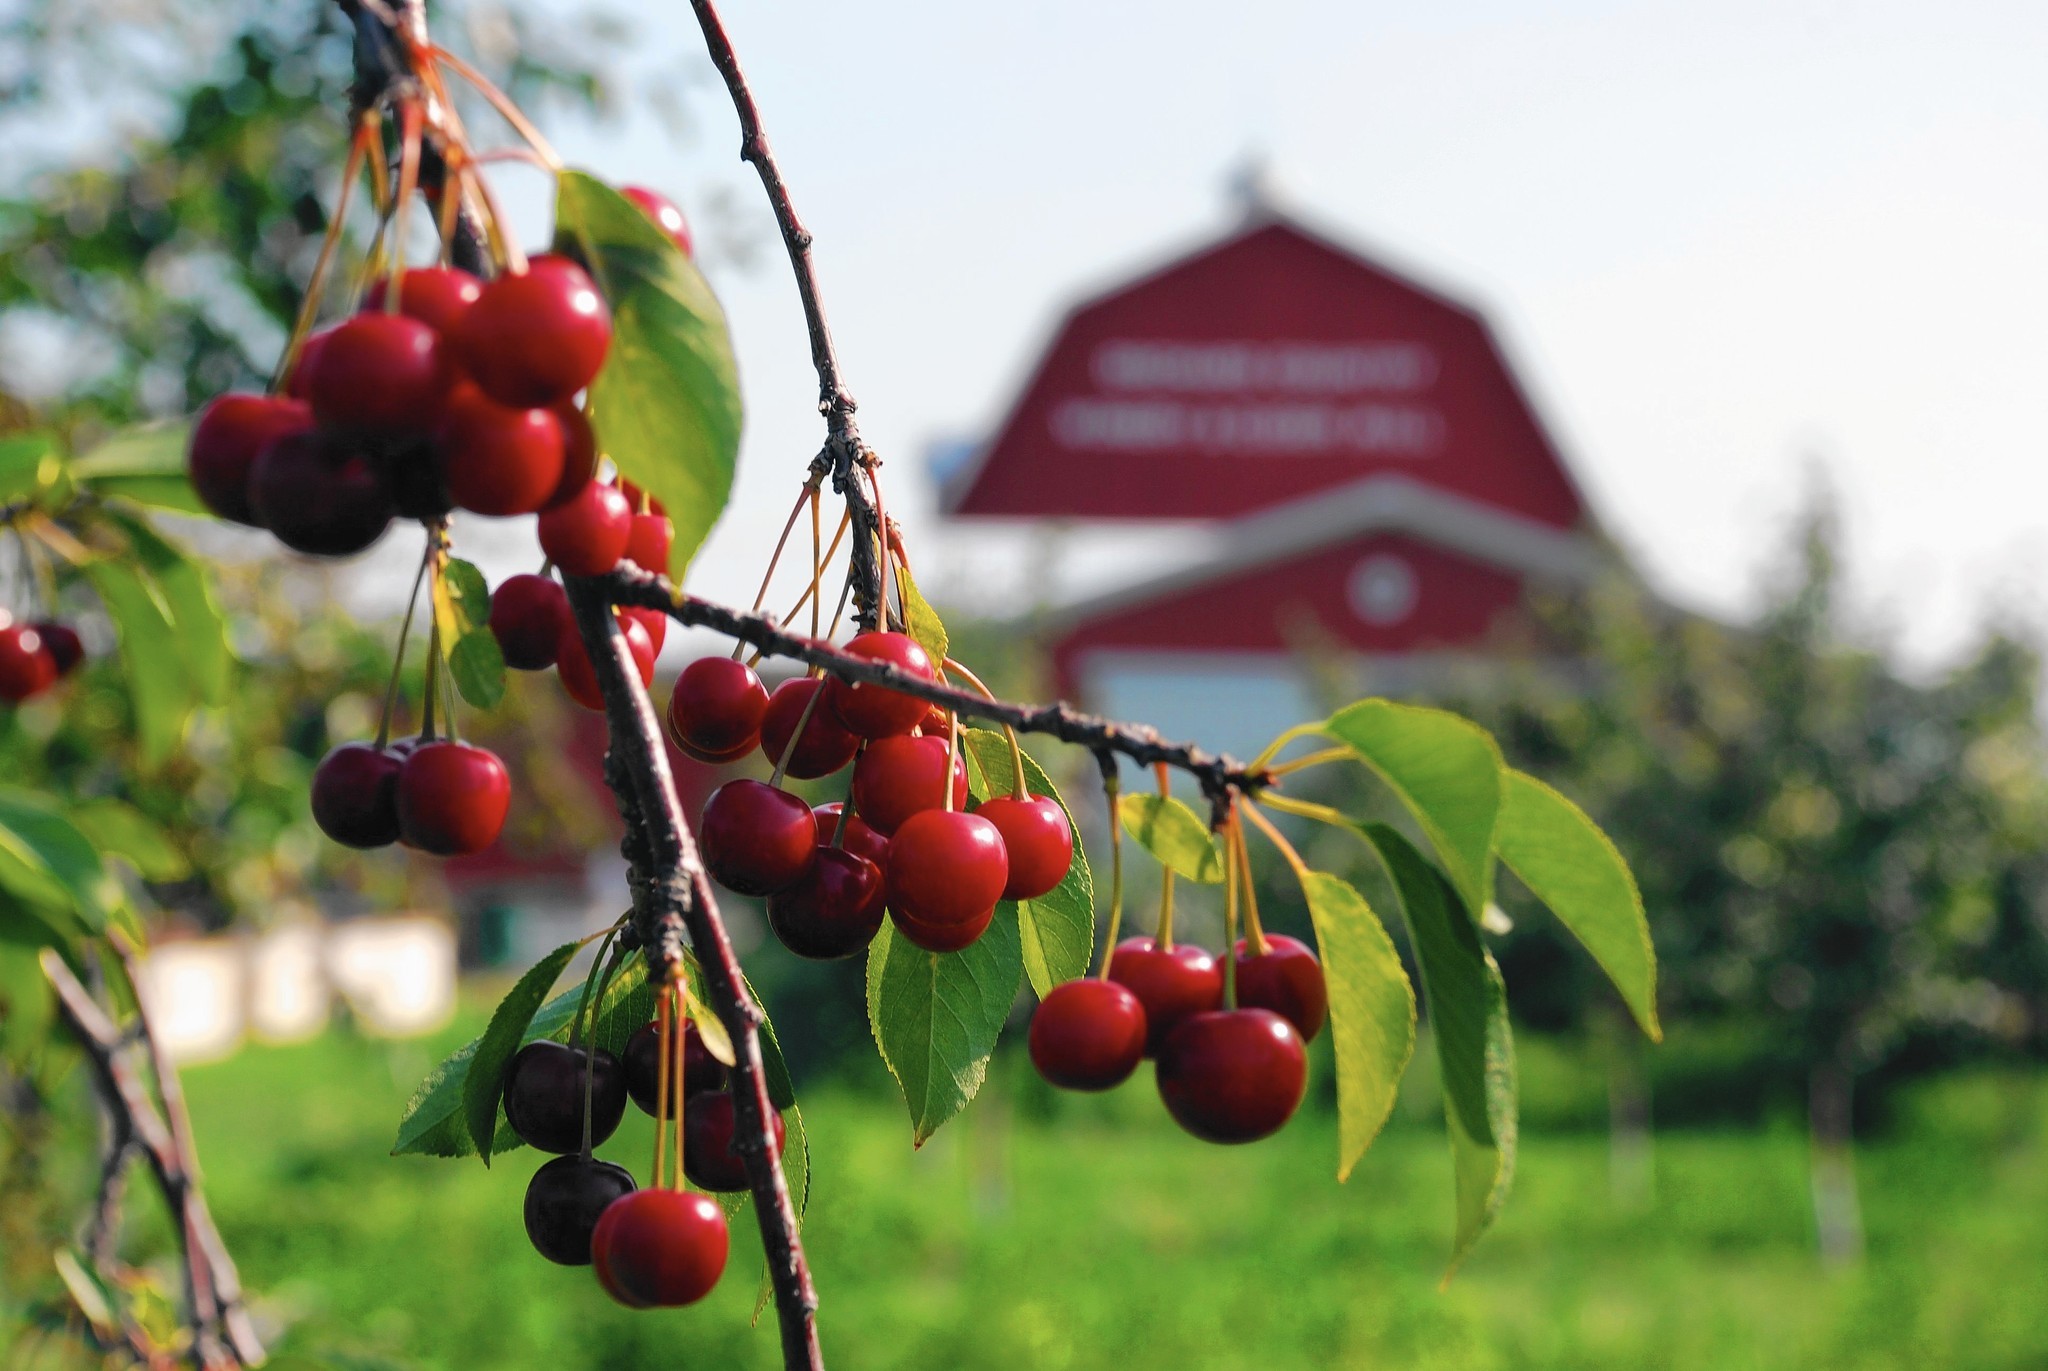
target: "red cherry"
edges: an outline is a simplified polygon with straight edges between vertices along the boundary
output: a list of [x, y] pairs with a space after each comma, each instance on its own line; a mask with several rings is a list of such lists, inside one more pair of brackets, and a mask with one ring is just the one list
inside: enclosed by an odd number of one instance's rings
[[919, 722], [916, 731], [923, 736], [947, 737], [952, 719], [950, 711], [936, 704], [931, 704], [928, 709], [924, 718]]
[[629, 186], [621, 188], [621, 194], [639, 207], [670, 237], [685, 256], [692, 256], [692, 238], [687, 222], [678, 207], [670, 200], [657, 192], [642, 187]]
[[623, 607], [616, 611], [620, 620], [638, 623], [647, 634], [654, 651], [658, 655], [664, 643], [669, 621], [668, 616], [660, 610], [642, 607]]
[[[651, 1023], [640, 1028], [628, 1039], [623, 1056], [627, 1090], [636, 1104], [649, 1115], [655, 1114], [660, 1097], [659, 1073], [660, 1069], [658, 1026]], [[701, 1092], [724, 1089], [729, 1075], [728, 1068], [711, 1055], [694, 1023], [686, 1019], [683, 1026], [684, 1040], [683, 1095], [690, 1096]], [[677, 1108], [671, 1083], [667, 1117], [674, 1118]]]
[[416, 746], [400, 767], [397, 792], [401, 836], [408, 845], [437, 856], [471, 855], [492, 845], [502, 829], [510, 802], [510, 780], [502, 761], [489, 750], [456, 741], [435, 741]]
[[492, 594], [489, 625], [499, 644], [507, 666], [517, 670], [539, 671], [555, 665], [562, 634], [574, 631], [571, 613], [563, 587], [551, 578], [530, 573], [515, 575], [502, 582]]
[[465, 313], [451, 339], [464, 367], [483, 390], [502, 404], [518, 407], [555, 405], [587, 386], [599, 372], [611, 339], [610, 312], [585, 270], [569, 259], [552, 253], [532, 257], [525, 272], [503, 274], [486, 283], [478, 300]]
[[[852, 682], [835, 677], [831, 679], [831, 703], [842, 724], [857, 736], [872, 738], [908, 733], [926, 717], [930, 706], [925, 701], [882, 686]], [[860, 634], [847, 644], [844, 651], [852, 655], [894, 665], [918, 680], [935, 680], [934, 665], [925, 650], [906, 634], [879, 631]]]
[[663, 503], [629, 479], [622, 476], [617, 481], [636, 513], [644, 507], [652, 513], [666, 515], [666, 509]]
[[717, 881], [739, 894], [766, 896], [794, 885], [811, 868], [816, 852], [815, 821], [803, 799], [760, 781], [742, 778], [722, 785], [706, 800], [699, 824], [699, 837], [706, 869]]
[[316, 823], [329, 838], [346, 846], [362, 849], [380, 848], [398, 840], [400, 833], [397, 793], [402, 758], [371, 743], [346, 743], [330, 751], [316, 769], [311, 786], [311, 807]]
[[394, 513], [389, 492], [373, 462], [360, 451], [319, 428], [289, 432], [273, 440], [258, 455], [250, 471], [250, 501], [261, 523], [289, 548], [309, 555], [344, 556], [365, 550], [383, 534]]
[[1130, 1078], [1143, 1056], [1146, 1039], [1145, 1011], [1135, 995], [1116, 982], [1090, 978], [1074, 980], [1057, 985], [1047, 994], [1032, 1016], [1028, 1037], [1030, 1057], [1042, 1077], [1055, 1086], [1078, 1090], [1106, 1090]]
[[545, 554], [570, 575], [600, 576], [614, 569], [626, 549], [632, 526], [632, 512], [623, 494], [614, 486], [591, 482], [571, 500], [543, 511], [538, 521], [538, 538]]
[[[686, 1101], [684, 1115], [684, 1170], [687, 1177], [704, 1190], [731, 1193], [749, 1189], [744, 1162], [736, 1147], [736, 1101], [729, 1090], [694, 1095]], [[786, 1140], [786, 1127], [779, 1115], [771, 1112], [770, 1123], [776, 1155], [780, 1156]]]
[[35, 628], [25, 624], [9, 623], [0, 628], [0, 698], [16, 704], [42, 692], [54, 683], [58, 674], [57, 663]]
[[872, 862], [850, 851], [819, 845], [810, 868], [797, 882], [769, 897], [766, 908], [768, 923], [784, 946], [797, 955], [814, 960], [832, 960], [853, 955], [869, 946], [881, 926], [886, 906], [883, 871]]
[[879, 870], [886, 871], [888, 862], [889, 840], [865, 823], [857, 813], [846, 821], [844, 835], [839, 834], [840, 819], [845, 806], [840, 801], [814, 806], [813, 813], [817, 825], [818, 845], [825, 847], [834, 846], [835, 835], [839, 836], [839, 846], [873, 863]]
[[[562, 686], [574, 701], [589, 709], [602, 712], [605, 707], [603, 696], [596, 672], [572, 616], [565, 623], [557, 644], [556, 666]], [[635, 620], [621, 620], [620, 625], [643, 687], [651, 687], [654, 671], [655, 654], [652, 642], [643, 626]]]
[[67, 676], [82, 663], [86, 654], [83, 643], [76, 631], [64, 624], [55, 621], [41, 620], [30, 625], [40, 637], [44, 649], [52, 659], [59, 677]]
[[587, 417], [574, 403], [565, 401], [555, 406], [553, 411], [561, 428], [563, 440], [563, 468], [561, 480], [545, 506], [549, 509], [557, 508], [573, 500], [595, 479], [599, 465], [595, 436]]
[[188, 448], [188, 472], [197, 495], [217, 516], [252, 526], [259, 521], [250, 501], [250, 470], [259, 452], [275, 438], [312, 427], [312, 410], [300, 401], [285, 397], [249, 394], [229, 394], [218, 397], [205, 408], [193, 429]]
[[435, 454], [446, 490], [456, 507], [484, 515], [509, 516], [538, 512], [551, 498], [562, 480], [564, 445], [561, 423], [554, 411], [538, 408], [514, 409], [496, 403], [474, 386], [463, 384], [450, 393], [434, 439]]
[[964, 922], [953, 924], [928, 924], [906, 916], [902, 911], [890, 908], [889, 916], [897, 931], [905, 940], [925, 951], [942, 954], [960, 951], [976, 942], [992, 923], [995, 911], [992, 905], [977, 917]]
[[1153, 938], [1137, 937], [1121, 941], [1112, 953], [1109, 978], [1131, 989], [1145, 1009], [1148, 1027], [1147, 1055], [1156, 1055], [1167, 1032], [1182, 1019], [1196, 1013], [1218, 1009], [1222, 1002], [1224, 971], [1215, 958], [1199, 947], [1188, 943], [1162, 949]]
[[[834, 773], [852, 760], [860, 740], [843, 728], [825, 700], [820, 699], [790, 754], [784, 773], [795, 779], [815, 779]], [[772, 767], [782, 758], [813, 694], [824, 687], [817, 678], [801, 677], [782, 682], [771, 695], [761, 725], [761, 751]]]
[[[454, 332], [462, 317], [481, 295], [483, 283], [478, 277], [456, 268], [436, 267], [410, 269], [402, 273], [400, 288], [400, 312], [429, 326], [445, 337]], [[366, 291], [362, 308], [365, 313], [382, 311], [385, 302], [387, 279], [379, 277]]]
[[665, 575], [669, 566], [669, 558], [674, 536], [674, 525], [666, 515], [648, 512], [634, 515], [625, 557], [643, 569]]
[[1253, 956], [1247, 940], [1240, 939], [1236, 945], [1236, 996], [1239, 1007], [1271, 1010], [1290, 1021], [1305, 1042], [1315, 1040], [1327, 1017], [1328, 993], [1324, 974], [1316, 955], [1301, 941], [1281, 934], [1266, 934], [1267, 953]]
[[601, 1214], [591, 1240], [592, 1261], [599, 1281], [617, 1302], [632, 1308], [683, 1306], [696, 1302], [714, 1289], [725, 1267], [731, 1238], [720, 1204], [705, 1193], [646, 1188], [619, 1197]]
[[1305, 1045], [1291, 1023], [1271, 1011], [1253, 1008], [1202, 1012], [1184, 1019], [1172, 1029], [1158, 1049], [1156, 1079], [1161, 1098], [1176, 1121], [1194, 1136], [1217, 1143], [1246, 1143], [1270, 1136], [1288, 1121], [1303, 1099], [1307, 1070]]
[[952, 926], [977, 919], [999, 900], [1007, 877], [1007, 861], [1001, 837], [995, 826], [979, 816], [958, 811], [925, 810], [910, 817], [892, 834], [887, 878], [889, 907], [922, 925]]
[[333, 329], [329, 328], [311, 333], [302, 340], [299, 352], [285, 386], [286, 394], [291, 398], [304, 402], [310, 399], [309, 378], [317, 366], [316, 356], [324, 349]]
[[[858, 814], [872, 827], [884, 834], [892, 834], [913, 814], [947, 806], [945, 787], [949, 748], [945, 738], [894, 736], [875, 739], [862, 751], [855, 764], [851, 787]], [[955, 753], [952, 759], [952, 808], [964, 810], [969, 793], [964, 758]]]
[[382, 437], [400, 437], [429, 432], [437, 421], [455, 373], [449, 355], [432, 327], [407, 315], [357, 314], [331, 329], [307, 374], [308, 395], [315, 418], [324, 427], [343, 432]]
[[1073, 860], [1073, 833], [1060, 804], [1051, 797], [1031, 796], [1021, 800], [1006, 796], [983, 801], [974, 811], [995, 825], [1002, 835], [1009, 861], [1009, 877], [1002, 898], [1013, 900], [1036, 899], [1058, 886], [1064, 880]]
[[686, 666], [678, 676], [666, 710], [667, 735], [680, 751], [700, 761], [721, 765], [741, 758], [759, 742], [762, 721], [770, 699], [754, 669], [736, 660], [720, 656], [700, 658]]

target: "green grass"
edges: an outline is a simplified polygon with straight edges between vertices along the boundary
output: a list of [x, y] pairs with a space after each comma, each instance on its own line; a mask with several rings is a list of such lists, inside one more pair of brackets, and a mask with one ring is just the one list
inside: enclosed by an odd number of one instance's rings
[[[1960, 1076], [1918, 1090], [1893, 1133], [1860, 1153], [1871, 1254], [1851, 1273], [1822, 1273], [1811, 1249], [1804, 1140], [1794, 1128], [1658, 1136], [1654, 1200], [1630, 1209], [1611, 1198], [1603, 1135], [1525, 1128], [1515, 1193], [1501, 1221], [1447, 1290], [1438, 1289], [1450, 1226], [1449, 1165], [1441, 1136], [1411, 1103], [1343, 1188], [1334, 1183], [1334, 1118], [1317, 1109], [1262, 1145], [1227, 1150], [1192, 1142], [1166, 1122], [1143, 1077], [1105, 1100], [1052, 1098], [1005, 1056], [980, 1101], [916, 1155], [892, 1082], [831, 1087], [806, 1103], [817, 1178], [806, 1229], [828, 1362], [843, 1368], [1515, 1368], [1802, 1368], [2015, 1368], [2048, 1366], [2048, 1154], [2048, 1088], [2036, 1078]], [[422, 1368], [511, 1368], [766, 1367], [778, 1364], [772, 1314], [750, 1329], [759, 1271], [758, 1240], [743, 1220], [723, 1286], [698, 1309], [633, 1314], [610, 1305], [586, 1270], [550, 1267], [526, 1247], [519, 1202], [536, 1157], [515, 1151], [494, 1166], [385, 1156], [400, 1106], [428, 1062], [427, 1047], [373, 1044], [338, 1036], [189, 1071], [187, 1084], [216, 1213], [266, 1316], [290, 1321], [280, 1365], [325, 1365], [334, 1353]], [[628, 1125], [603, 1152], [644, 1174], [650, 1132], [632, 1110]], [[1563, 1071], [1530, 1044], [1532, 1078]]]

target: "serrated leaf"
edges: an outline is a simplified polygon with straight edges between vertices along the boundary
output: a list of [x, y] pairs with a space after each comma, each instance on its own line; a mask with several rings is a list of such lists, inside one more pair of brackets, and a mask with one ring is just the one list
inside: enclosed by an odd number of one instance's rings
[[470, 1059], [462, 1091], [462, 1105], [470, 1140], [486, 1166], [490, 1163], [506, 1068], [551, 988], [581, 946], [574, 942], [556, 948], [523, 974], [497, 1006]]
[[447, 661], [452, 678], [462, 698], [473, 706], [484, 709], [493, 708], [502, 701], [506, 688], [506, 668], [500, 644], [488, 629], [467, 631], [449, 650]]
[[1119, 801], [1119, 813], [1125, 831], [1162, 864], [1184, 878], [1205, 884], [1221, 884], [1224, 870], [1219, 847], [1213, 834], [1192, 809], [1176, 798], [1141, 793], [1123, 795]]
[[742, 972], [742, 979], [749, 997], [762, 1011], [762, 1021], [757, 1035], [763, 1059], [764, 1075], [771, 1100], [781, 1111], [793, 1110], [796, 1104], [796, 1094], [773, 1022], [767, 1015], [765, 1004]]
[[1341, 709], [1324, 724], [1325, 733], [1348, 747], [1389, 786], [1419, 822], [1468, 908], [1483, 909], [1491, 899], [1494, 830], [1501, 804], [1503, 760], [1493, 737], [1475, 724], [1447, 711], [1371, 698]]
[[1531, 775], [1509, 769], [1496, 841], [1499, 857], [1583, 945], [1614, 984], [1645, 1033], [1654, 1040], [1662, 1040], [1656, 1005], [1656, 961], [1641, 895], [1627, 863], [1604, 832], [1569, 799]]
[[101, 497], [122, 497], [142, 504], [184, 513], [204, 514], [209, 512], [190, 484], [185, 464], [191, 423], [182, 419], [124, 427], [69, 463], [72, 476]]
[[152, 769], [165, 761], [180, 742], [198, 696], [179, 643], [177, 629], [161, 600], [136, 567], [120, 561], [98, 560], [83, 567], [114, 623], [135, 719], [139, 751], [144, 766]]
[[685, 985], [685, 998], [688, 1014], [695, 1024], [705, 1050], [717, 1061], [730, 1069], [737, 1061], [734, 1046], [722, 1020], [706, 1005], [696, 992]]
[[145, 568], [172, 627], [177, 650], [200, 703], [217, 706], [229, 703], [233, 658], [226, 620], [202, 565], [162, 535], [141, 515], [110, 508], [108, 514], [127, 534], [138, 561]]
[[72, 821], [103, 852], [127, 861], [143, 879], [156, 882], [178, 880], [191, 873], [190, 861], [164, 828], [127, 802], [111, 797], [103, 797], [78, 804], [69, 811]]
[[[1022, 754], [1028, 792], [1053, 798], [1061, 806], [1074, 837], [1074, 859], [1061, 883], [1041, 897], [1016, 903], [1024, 969], [1035, 993], [1042, 998], [1055, 985], [1085, 975], [1094, 949], [1094, 896], [1092, 876], [1073, 815], [1049, 777], [1030, 754]], [[972, 770], [980, 772], [983, 787], [978, 796], [1012, 794], [1015, 771], [1007, 738], [1002, 733], [984, 729], [963, 729], [962, 743]]]
[[950, 649], [948, 634], [940, 617], [919, 591], [908, 566], [898, 561], [896, 565], [900, 597], [904, 612], [906, 629], [910, 637], [923, 647], [935, 665], [943, 662]]
[[583, 259], [612, 308], [613, 336], [606, 362], [590, 389], [590, 411], [600, 447], [624, 475], [662, 501], [675, 528], [668, 572], [679, 581], [729, 500], [741, 433], [742, 409], [731, 342], [722, 309], [695, 264], [633, 203], [591, 175], [569, 170], [558, 177], [556, 241]]
[[466, 560], [451, 558], [442, 569], [441, 580], [454, 615], [454, 622], [464, 632], [488, 629], [490, 614], [490, 593], [488, 585], [480, 570]]
[[868, 952], [867, 979], [870, 1026], [885, 1064], [900, 1084], [911, 1116], [914, 1146], [920, 1146], [974, 1097], [985, 1079], [987, 1063], [1015, 997], [1023, 971], [1017, 924], [999, 913], [979, 940], [957, 953], [936, 954], [915, 948], [886, 923]]
[[1499, 1212], [1512, 1182], [1517, 1140], [1516, 1091], [1512, 1039], [1503, 980], [1454, 887], [1404, 836], [1384, 824], [1369, 824], [1363, 830], [1385, 862], [1399, 894], [1422, 976], [1426, 1006], [1445, 1099], [1445, 1116], [1453, 1156], [1457, 1217], [1447, 1280]]

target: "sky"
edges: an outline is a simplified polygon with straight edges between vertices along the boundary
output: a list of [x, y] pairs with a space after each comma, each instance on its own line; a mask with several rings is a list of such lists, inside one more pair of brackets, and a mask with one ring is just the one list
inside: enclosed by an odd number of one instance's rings
[[[1285, 205], [1488, 314], [1600, 517], [1659, 589], [1686, 605], [1735, 616], [1755, 602], [1761, 566], [1817, 478], [1840, 495], [1856, 604], [1922, 665], [1953, 658], [1994, 611], [2045, 621], [2035, 607], [2048, 573], [2048, 96], [2048, 11], [2037, 5], [1978, 3], [1485, 4], [1044, 2], [1027, 5], [728, 0], [725, 17], [814, 249], [847, 379], [928, 583], [987, 610], [1117, 573], [1116, 550], [1060, 569], [976, 562], [984, 543], [935, 528], [924, 464], [931, 444], [988, 432], [1069, 303], [1231, 226], [1231, 174], [1254, 155], [1269, 167]], [[746, 601], [821, 431], [797, 298], [687, 6], [646, 7], [621, 83], [676, 95], [690, 118], [681, 134], [644, 110], [615, 123], [554, 115], [548, 129], [572, 165], [663, 189], [714, 230], [704, 261], [732, 319], [749, 417], [736, 500], [691, 577], [699, 593]], [[543, 192], [511, 171], [510, 201], [541, 232]], [[718, 244], [733, 235], [757, 246], [749, 263]]]

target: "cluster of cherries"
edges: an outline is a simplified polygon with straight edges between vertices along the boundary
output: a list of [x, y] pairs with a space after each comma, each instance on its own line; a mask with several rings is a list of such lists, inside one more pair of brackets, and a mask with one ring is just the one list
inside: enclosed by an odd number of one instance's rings
[[19, 622], [0, 610], [0, 699], [17, 705], [39, 695], [76, 669], [86, 657], [83, 643], [74, 629], [56, 621]]
[[1055, 987], [1035, 1010], [1029, 1032], [1029, 1052], [1040, 1075], [1058, 1087], [1090, 1091], [1107, 1090], [1132, 1076], [1144, 1056], [1155, 1058], [1157, 1088], [1170, 1114], [1189, 1133], [1215, 1143], [1246, 1143], [1269, 1136], [1289, 1121], [1304, 1095], [1307, 1069], [1305, 1044], [1318, 1034], [1327, 1018], [1327, 986], [1318, 960], [1306, 945], [1285, 935], [1258, 935], [1235, 946], [1235, 1007], [1225, 1008], [1225, 967], [1201, 947], [1140, 937], [1123, 940], [1114, 948], [1104, 977], [1070, 981]]
[[[590, 1154], [617, 1129], [629, 1098], [657, 1119], [674, 1121], [681, 1097], [683, 1174], [702, 1191], [730, 1193], [747, 1189], [745, 1166], [735, 1146], [736, 1110], [728, 1070], [710, 1054], [691, 1023], [682, 1028], [680, 1064], [671, 1045], [665, 1089], [661, 1027], [650, 1022], [630, 1037], [623, 1055], [544, 1040], [522, 1046], [507, 1068], [502, 1095], [507, 1123], [522, 1140], [538, 1149], [559, 1154], [536, 1171], [525, 1194], [524, 1217], [528, 1237], [540, 1255], [562, 1265], [591, 1265], [611, 1296], [632, 1308], [691, 1304], [713, 1289], [725, 1266], [730, 1239], [723, 1210], [709, 1195], [656, 1186], [640, 1190], [628, 1169]], [[785, 1142], [786, 1128], [777, 1114], [771, 1125], [778, 1156]]]
[[[1062, 882], [1073, 860], [1073, 834], [1058, 801], [1023, 790], [982, 801], [969, 812], [967, 776], [950, 713], [902, 691], [837, 677], [791, 679], [769, 694], [752, 668], [732, 658], [703, 658], [681, 672], [665, 713], [669, 737], [682, 752], [706, 762], [730, 763], [758, 747], [780, 775], [815, 780], [853, 763], [849, 802], [816, 807], [772, 783], [740, 778], [718, 788], [704, 804], [698, 835], [709, 874], [737, 894], [766, 897], [768, 922], [784, 945], [799, 955], [820, 960], [850, 956], [869, 946], [886, 915], [909, 943], [936, 953], [959, 951], [975, 942], [991, 924], [998, 901], [1036, 899]], [[914, 639], [897, 631], [871, 631], [853, 638], [843, 650], [854, 657], [887, 664], [918, 680], [936, 680], [932, 658]]]

